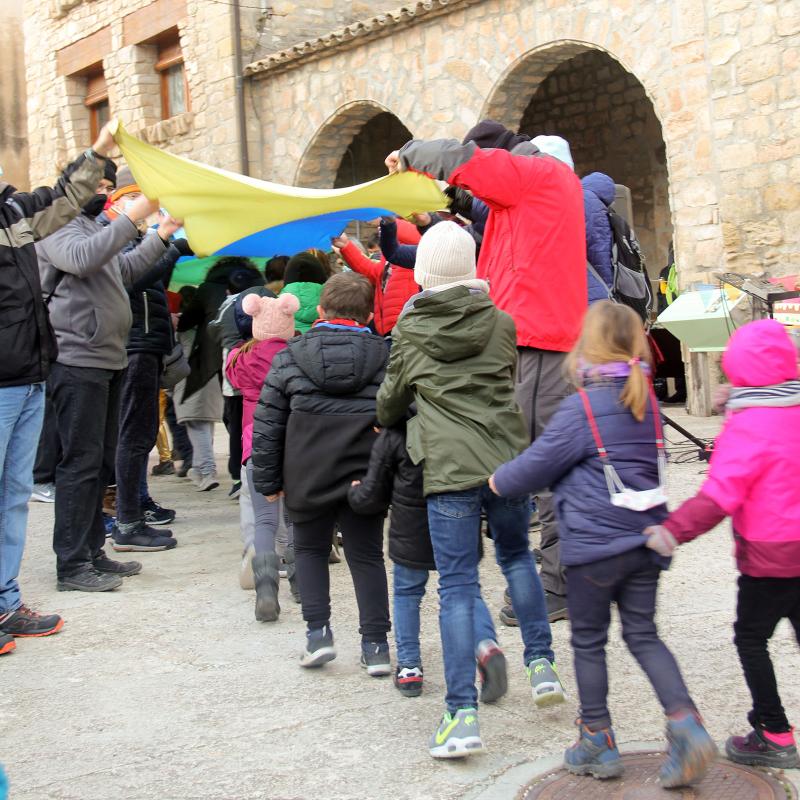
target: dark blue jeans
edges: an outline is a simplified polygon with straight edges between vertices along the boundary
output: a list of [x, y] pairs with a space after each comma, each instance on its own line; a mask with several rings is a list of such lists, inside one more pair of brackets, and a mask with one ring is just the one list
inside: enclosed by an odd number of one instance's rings
[[567, 598], [571, 627], [571, 638], [580, 702], [580, 718], [593, 731], [611, 726], [611, 719], [607, 706], [608, 678], [605, 654], [612, 601], [616, 602], [622, 626], [622, 636], [628, 648], [649, 679], [666, 714], [695, 709], [674, 656], [659, 637], [654, 619], [658, 584], [661, 569], [655, 562], [651, 551], [643, 546], [609, 558], [582, 565], [567, 567]]
[[479, 535], [481, 510], [485, 510], [494, 541], [497, 562], [506, 578], [523, 639], [525, 663], [543, 657], [553, 660], [551, 632], [548, 624], [544, 594], [529, 547], [528, 532], [531, 499], [527, 496], [512, 498], [497, 497], [485, 484], [470, 490], [429, 495], [427, 499], [429, 526], [439, 578], [440, 624], [447, 689], [446, 702], [448, 710], [453, 714], [457, 709], [477, 706], [474, 618], [475, 596], [479, 591]]

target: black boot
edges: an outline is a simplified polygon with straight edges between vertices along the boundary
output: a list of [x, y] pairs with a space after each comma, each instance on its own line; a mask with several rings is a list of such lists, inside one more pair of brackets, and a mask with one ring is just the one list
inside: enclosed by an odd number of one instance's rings
[[255, 609], [255, 616], [258, 621], [276, 621], [280, 613], [280, 608], [278, 600], [279, 574], [279, 558], [275, 552], [270, 552], [253, 555], [252, 562], [256, 594]]
[[296, 566], [293, 546], [286, 550], [284, 557], [284, 562], [286, 569], [286, 575], [294, 603], [301, 604], [301, 598], [296, 575]]

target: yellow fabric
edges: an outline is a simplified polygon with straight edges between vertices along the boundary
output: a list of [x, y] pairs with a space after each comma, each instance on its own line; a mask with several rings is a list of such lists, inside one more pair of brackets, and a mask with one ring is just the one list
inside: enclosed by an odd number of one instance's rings
[[446, 200], [436, 182], [422, 175], [408, 172], [387, 176], [353, 187], [329, 190], [308, 189], [281, 185], [244, 176], [167, 153], [132, 136], [119, 124], [114, 138], [143, 193], [151, 199], [157, 199], [173, 217], [183, 220], [188, 241], [198, 256], [209, 255], [232, 243], [263, 230], [294, 221], [338, 211], [361, 208], [385, 208], [400, 216], [407, 216], [414, 212], [435, 211], [446, 207]]

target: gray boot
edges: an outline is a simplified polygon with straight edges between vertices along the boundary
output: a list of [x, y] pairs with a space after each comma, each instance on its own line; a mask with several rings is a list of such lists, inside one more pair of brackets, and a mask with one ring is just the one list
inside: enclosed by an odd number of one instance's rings
[[293, 546], [286, 549], [284, 556], [284, 563], [286, 567], [286, 574], [293, 600], [298, 604], [302, 603], [296, 575], [296, 567], [294, 550]]
[[280, 613], [280, 606], [278, 600], [279, 574], [279, 558], [275, 552], [270, 552], [253, 555], [252, 562], [256, 594], [255, 609], [255, 616], [258, 621], [276, 621]]

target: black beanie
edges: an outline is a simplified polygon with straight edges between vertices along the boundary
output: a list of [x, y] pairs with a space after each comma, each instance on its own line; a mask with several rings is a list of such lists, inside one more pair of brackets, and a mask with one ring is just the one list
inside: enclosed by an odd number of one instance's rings
[[510, 150], [522, 142], [530, 141], [530, 137], [524, 134], [516, 134], [498, 122], [490, 119], [484, 119], [468, 131], [462, 143], [474, 142], [480, 148], [492, 148]]
[[313, 254], [306, 252], [300, 252], [291, 257], [286, 267], [284, 278], [284, 285], [300, 282], [305, 282], [323, 284], [326, 282], [328, 276], [319, 260]]
[[104, 158], [104, 172], [103, 177], [110, 182], [116, 187], [117, 169], [116, 165], [111, 158]]

